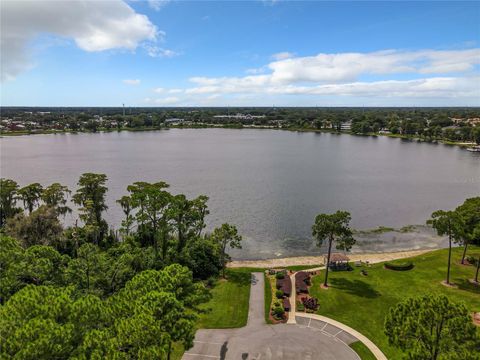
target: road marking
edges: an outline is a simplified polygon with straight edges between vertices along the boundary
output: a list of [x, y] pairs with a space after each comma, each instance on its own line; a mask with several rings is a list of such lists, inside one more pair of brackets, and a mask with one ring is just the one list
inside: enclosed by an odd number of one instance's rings
[[310, 317], [309, 322], [307, 327], [310, 327], [310, 324], [312, 319]]
[[334, 337], [335, 337], [340, 334], [343, 330], [341, 330], [335, 334]]
[[184, 355], [199, 356], [204, 357], [215, 358], [220, 359], [220, 356], [207, 355], [192, 353], [185, 352]]

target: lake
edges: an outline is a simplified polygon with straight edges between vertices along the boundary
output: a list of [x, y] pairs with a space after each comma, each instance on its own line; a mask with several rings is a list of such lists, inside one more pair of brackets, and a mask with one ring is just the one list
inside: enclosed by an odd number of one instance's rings
[[[170, 184], [172, 193], [184, 193], [191, 198], [203, 194], [209, 196], [208, 228], [227, 222], [236, 224], [244, 239], [244, 249], [232, 253], [236, 259], [251, 259], [312, 254], [318, 253], [311, 238], [311, 226], [317, 213], [341, 210], [351, 211], [353, 228], [364, 229], [385, 226], [398, 228], [410, 224], [423, 224], [434, 210], [455, 208], [468, 197], [480, 196], [480, 154], [466, 151], [458, 147], [382, 137], [370, 137], [271, 130], [241, 129], [173, 129], [147, 132], [117, 132], [90, 134], [65, 134], [6, 137], [0, 139], [1, 161], [1, 176], [16, 180], [21, 186], [37, 181], [46, 186], [53, 182], [61, 182], [73, 190], [80, 175], [85, 172], [107, 173], [109, 186], [107, 221], [118, 227], [123, 215], [115, 200], [126, 194], [126, 186], [136, 181], [156, 182], [162, 180]], [[419, 227], [408, 233], [359, 234], [355, 251], [381, 251], [443, 246], [444, 239], [435, 237], [430, 229]]]

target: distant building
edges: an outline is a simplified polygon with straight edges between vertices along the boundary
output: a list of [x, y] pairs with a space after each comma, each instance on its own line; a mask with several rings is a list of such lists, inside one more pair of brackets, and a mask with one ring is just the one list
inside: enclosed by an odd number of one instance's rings
[[245, 120], [251, 120], [261, 118], [265, 118], [265, 115], [258, 115], [244, 114], [238, 113], [234, 115], [216, 115], [212, 117], [215, 119], [226, 119]]
[[184, 122], [184, 119], [182, 118], [170, 118], [165, 120], [165, 123], [174, 125], [179, 124]]
[[348, 121], [341, 124], [341, 130], [344, 131], [349, 131], [351, 130], [352, 122], [350, 121]]

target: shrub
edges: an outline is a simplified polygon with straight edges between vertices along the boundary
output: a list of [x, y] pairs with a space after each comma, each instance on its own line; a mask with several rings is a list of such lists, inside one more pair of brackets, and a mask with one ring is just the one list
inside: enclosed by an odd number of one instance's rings
[[283, 317], [284, 313], [285, 312], [283, 307], [282, 306], [278, 306], [273, 308], [273, 316], [277, 319], [279, 319]]
[[473, 256], [468, 256], [467, 259], [468, 263], [472, 265], [477, 265], [477, 263], [478, 259]]
[[284, 294], [282, 290], [276, 290], [276, 297], [280, 299], [281, 297], [282, 299]]
[[297, 311], [305, 311], [305, 307], [303, 303], [298, 301], [297, 304]]
[[207, 287], [211, 288], [215, 286], [217, 279], [217, 277], [213, 276], [212, 276], [208, 278], [206, 282]]
[[278, 279], [284, 279], [285, 277], [285, 273], [283, 272], [277, 272], [275, 276], [277, 280]]
[[318, 308], [318, 301], [316, 298], [310, 297], [312, 298], [303, 298], [303, 304], [307, 311], [316, 311]]
[[408, 262], [406, 263], [402, 263], [396, 264], [386, 263], [384, 264], [384, 268], [391, 270], [398, 271], [407, 271], [413, 269], [414, 265], [412, 262]]

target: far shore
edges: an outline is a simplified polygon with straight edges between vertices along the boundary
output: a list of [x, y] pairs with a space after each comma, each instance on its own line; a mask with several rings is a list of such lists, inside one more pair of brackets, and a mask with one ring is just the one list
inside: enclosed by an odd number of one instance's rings
[[[226, 266], [233, 268], [245, 267], [260, 268], [275, 268], [291, 266], [312, 265], [320, 265], [324, 264], [324, 255], [320, 256], [304, 256], [259, 260], [236, 260], [231, 262]], [[359, 261], [371, 263], [375, 263], [412, 257], [424, 254], [438, 249], [424, 249], [422, 250], [415, 250], [394, 252], [376, 253], [367, 253], [347, 254], [351, 262]]]

